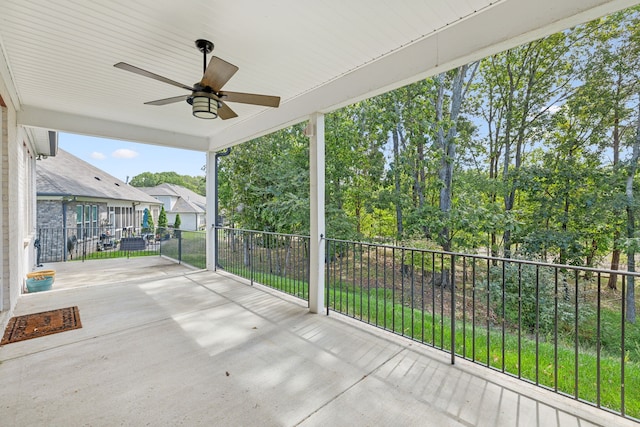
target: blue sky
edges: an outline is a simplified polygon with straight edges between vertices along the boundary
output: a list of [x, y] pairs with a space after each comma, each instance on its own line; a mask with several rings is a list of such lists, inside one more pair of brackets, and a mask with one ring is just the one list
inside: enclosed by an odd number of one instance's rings
[[59, 133], [59, 147], [64, 150], [95, 166], [125, 182], [137, 175], [144, 172], [165, 172], [172, 171], [182, 175], [202, 176], [206, 173], [202, 169], [206, 162], [206, 156], [204, 152], [177, 149], [117, 140], [112, 140], [73, 134]]

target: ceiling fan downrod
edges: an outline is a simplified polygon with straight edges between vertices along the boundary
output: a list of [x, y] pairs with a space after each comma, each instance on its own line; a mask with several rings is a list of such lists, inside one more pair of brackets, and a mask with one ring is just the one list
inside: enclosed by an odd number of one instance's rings
[[207, 40], [203, 39], [199, 39], [195, 41], [195, 44], [199, 51], [203, 53], [203, 75], [206, 71], [207, 67], [207, 54], [211, 53], [213, 51], [214, 45], [213, 43]]

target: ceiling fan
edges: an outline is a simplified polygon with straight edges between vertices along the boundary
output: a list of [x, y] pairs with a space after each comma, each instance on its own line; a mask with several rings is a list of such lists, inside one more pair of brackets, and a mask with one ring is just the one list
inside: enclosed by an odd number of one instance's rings
[[214, 47], [212, 42], [202, 39], [197, 39], [195, 44], [199, 51], [203, 53], [203, 78], [192, 87], [123, 62], [115, 63], [114, 67], [131, 72], [190, 91], [190, 95], [182, 95], [148, 102], [144, 104], [151, 105], [165, 105], [186, 100], [192, 107], [192, 112], [195, 117], [206, 119], [214, 119], [218, 117], [224, 120], [238, 116], [225, 102], [233, 102], [273, 107], [279, 107], [280, 97], [264, 95], [226, 91], [222, 91], [222, 88], [233, 75], [238, 71], [238, 67], [213, 55], [207, 67], [207, 54], [211, 53]]

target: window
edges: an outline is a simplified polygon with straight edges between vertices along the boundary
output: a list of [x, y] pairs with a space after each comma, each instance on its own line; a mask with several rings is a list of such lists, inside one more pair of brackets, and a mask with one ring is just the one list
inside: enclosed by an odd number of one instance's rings
[[93, 232], [93, 237], [97, 237], [98, 235], [98, 206], [93, 204], [92, 209], [92, 219], [91, 224]]
[[81, 205], [77, 205], [76, 208], [76, 236], [79, 240], [83, 235], [82, 231], [83, 223], [83, 206]]
[[84, 208], [84, 233], [83, 238], [87, 238], [91, 237], [91, 206], [89, 205], [85, 205]]

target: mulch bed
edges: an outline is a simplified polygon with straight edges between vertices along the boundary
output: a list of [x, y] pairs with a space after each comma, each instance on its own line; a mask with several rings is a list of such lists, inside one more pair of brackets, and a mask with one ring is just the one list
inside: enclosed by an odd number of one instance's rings
[[3, 345], [26, 340], [75, 329], [82, 328], [78, 307], [74, 306], [55, 310], [19, 316], [12, 317], [9, 321], [0, 345]]

